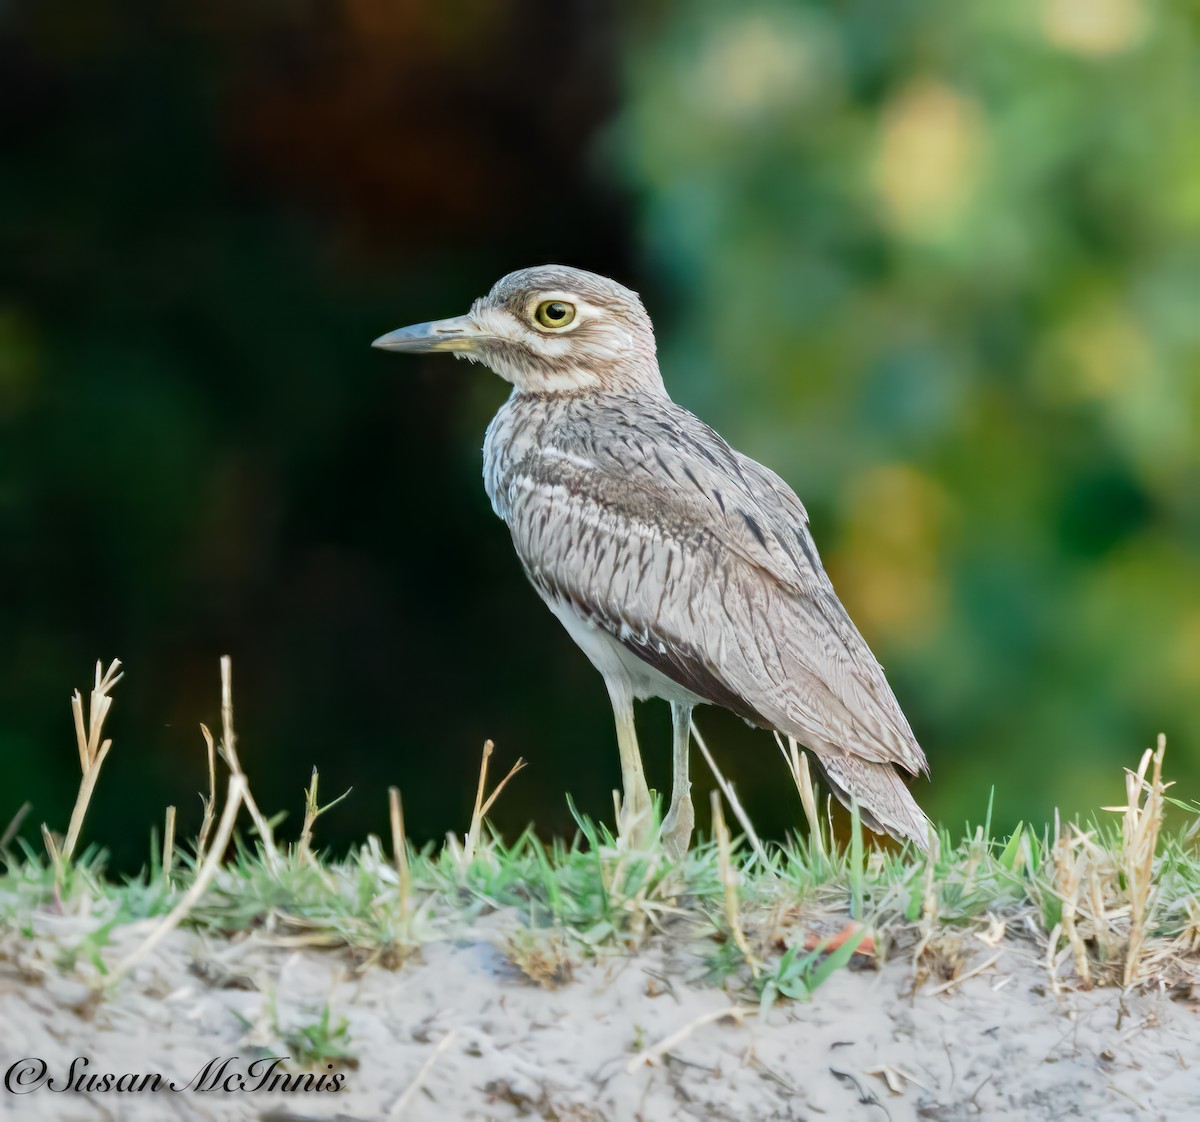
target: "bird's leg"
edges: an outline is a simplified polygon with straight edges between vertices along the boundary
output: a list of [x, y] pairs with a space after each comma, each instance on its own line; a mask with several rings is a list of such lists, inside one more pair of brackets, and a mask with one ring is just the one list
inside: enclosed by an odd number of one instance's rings
[[671, 702], [673, 729], [673, 773], [672, 796], [669, 810], [662, 823], [661, 838], [668, 855], [676, 860], [682, 860], [686, 854], [694, 824], [694, 811], [690, 793], [689, 766], [690, 732], [692, 705], [680, 702]]
[[619, 830], [633, 848], [641, 848], [648, 842], [652, 815], [652, 806], [638, 746], [634, 721], [631, 690], [627, 681], [611, 678], [605, 678], [613, 708], [622, 773], [623, 797]]

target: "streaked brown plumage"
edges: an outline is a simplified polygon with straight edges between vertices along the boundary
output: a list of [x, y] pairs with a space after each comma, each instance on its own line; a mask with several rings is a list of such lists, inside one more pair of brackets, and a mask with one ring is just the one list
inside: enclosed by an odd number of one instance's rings
[[[794, 737], [814, 753], [840, 800], [856, 799], [868, 826], [926, 845], [927, 821], [895, 768], [927, 772], [926, 760], [876, 660], [840, 603], [819, 561], [803, 504], [776, 474], [730, 447], [712, 428], [669, 399], [658, 370], [651, 324], [635, 294], [606, 278], [557, 265], [511, 273], [460, 319], [403, 329], [376, 342], [389, 349], [448, 349], [490, 366], [515, 388], [488, 428], [484, 450], [485, 485], [495, 511], [509, 526], [517, 554], [535, 588], [604, 676], [616, 713], [627, 809], [644, 820], [650, 808], [632, 726], [632, 698], [663, 697], [672, 703], [675, 726], [675, 789], [663, 834], [676, 852], [685, 849], [693, 821], [686, 769], [691, 708], [704, 702], [723, 706], [753, 723]], [[536, 317], [567, 305], [573, 319], [562, 327], [548, 328]]]

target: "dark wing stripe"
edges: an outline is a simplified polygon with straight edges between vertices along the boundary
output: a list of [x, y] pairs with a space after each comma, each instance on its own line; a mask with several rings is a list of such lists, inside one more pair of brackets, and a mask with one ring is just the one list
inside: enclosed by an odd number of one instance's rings
[[767, 542], [761, 528], [752, 516], [744, 511], [739, 511], [747, 527], [763, 549], [767, 549]]
[[530, 573], [530, 579], [542, 592], [550, 597], [569, 601], [582, 618], [590, 620], [632, 653], [669, 679], [710, 703], [729, 710], [745, 720], [761, 727], [770, 728], [770, 723], [752, 708], [745, 699], [729, 688], [716, 671], [711, 668], [697, 651], [666, 636], [649, 630], [641, 634], [634, 633], [611, 620], [597, 605], [584, 602], [577, 592], [567, 590], [546, 579]]

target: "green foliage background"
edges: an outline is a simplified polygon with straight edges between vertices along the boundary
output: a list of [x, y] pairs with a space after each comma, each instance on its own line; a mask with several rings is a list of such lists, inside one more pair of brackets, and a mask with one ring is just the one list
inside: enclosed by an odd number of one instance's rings
[[1115, 766], [1160, 728], [1170, 733], [1174, 767], [1196, 776], [1200, 712], [1200, 153], [1195, 122], [1200, 64], [1195, 6], [1061, 0], [1057, 2], [693, 5], [656, 24], [633, 58], [620, 144], [641, 200], [639, 232], [653, 269], [670, 280], [674, 317], [665, 340], [665, 366], [688, 375], [682, 391], [732, 439], [783, 471], [811, 506], [837, 584], [919, 718], [937, 762], [937, 785], [964, 794], [941, 805], [963, 814], [992, 781], [1007, 813], [1023, 813], [1035, 791], [1077, 806], [1105, 800]]
[[[215, 717], [217, 655], [234, 655], [243, 756], [264, 805], [294, 804], [313, 763], [328, 791], [354, 784], [357, 793], [321, 822], [330, 842], [384, 827], [383, 785], [401, 783], [416, 835], [433, 836], [466, 819], [479, 741], [532, 761], [497, 809], [502, 824], [569, 831], [563, 789], [603, 814], [618, 770], [601, 682], [525, 585], [477, 481], [482, 427], [505, 393], [499, 381], [442, 360], [411, 367], [367, 351], [369, 339], [398, 324], [457, 312], [509, 268], [554, 259], [613, 274], [642, 291], [658, 326], [665, 377], [675, 396], [798, 488], [837, 588], [884, 663], [934, 766], [920, 799], [940, 818], [980, 817], [994, 783], [999, 825], [1115, 801], [1121, 765], [1166, 730], [1170, 772], [1194, 788], [1200, 777], [1200, 150], [1195, 126], [1200, 53], [1196, 5], [1112, 0], [1025, 0], [997, 5], [918, 0], [721, 4], [274, 4], [258, 1], [191, 12], [99, 4], [0, 6], [0, 703], [1, 821], [28, 796], [38, 819], [64, 824], [75, 782], [67, 696], [97, 656], [126, 660], [93, 832], [135, 860], [163, 802], [179, 802], [185, 831], [204, 772], [194, 722]], [[769, 738], [708, 712], [701, 722], [768, 834], [799, 819]], [[667, 716], [650, 706], [642, 727], [653, 780], [667, 781]]]

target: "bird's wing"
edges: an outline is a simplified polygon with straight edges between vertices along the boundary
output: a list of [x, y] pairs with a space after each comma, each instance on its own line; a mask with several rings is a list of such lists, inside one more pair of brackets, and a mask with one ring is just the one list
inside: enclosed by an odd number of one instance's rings
[[898, 763], [910, 771], [928, 770], [925, 759], [875, 658], [837, 599], [812, 542], [803, 504], [777, 475], [733, 450], [714, 432], [685, 410], [673, 406], [671, 413], [649, 424], [633, 413], [606, 432], [594, 426], [582, 436], [529, 450], [508, 475], [507, 517], [517, 551], [533, 583], [547, 596], [569, 600], [578, 612], [677, 683], [717, 704], [794, 736], [815, 749], [848, 753], [878, 763]]

